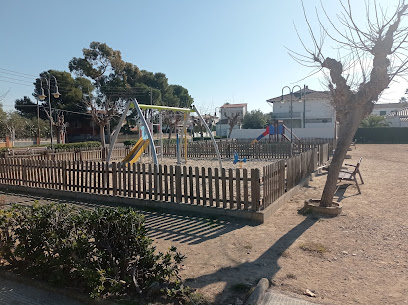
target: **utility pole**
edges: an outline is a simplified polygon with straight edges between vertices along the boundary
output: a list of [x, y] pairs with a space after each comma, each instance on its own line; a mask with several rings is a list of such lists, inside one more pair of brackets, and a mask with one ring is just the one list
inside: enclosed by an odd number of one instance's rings
[[39, 116], [39, 105], [38, 98], [36, 99], [37, 101], [37, 145], [40, 145], [40, 131]]
[[152, 106], [152, 89], [150, 86], [150, 103]]

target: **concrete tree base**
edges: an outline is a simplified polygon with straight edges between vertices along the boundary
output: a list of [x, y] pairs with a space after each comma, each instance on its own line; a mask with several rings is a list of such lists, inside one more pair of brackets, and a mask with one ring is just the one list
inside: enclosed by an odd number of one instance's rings
[[342, 207], [336, 202], [331, 202], [334, 204], [330, 207], [321, 207], [319, 206], [320, 202], [320, 199], [310, 199], [305, 201], [304, 206], [304, 210], [306, 211], [310, 211], [314, 213], [325, 214], [323, 215], [332, 216], [338, 216], [342, 211]]

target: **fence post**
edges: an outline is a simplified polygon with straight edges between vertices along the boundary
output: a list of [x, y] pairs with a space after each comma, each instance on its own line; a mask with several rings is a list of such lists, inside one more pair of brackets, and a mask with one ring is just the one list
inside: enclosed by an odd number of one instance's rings
[[260, 210], [260, 173], [259, 169], [251, 169], [251, 202], [252, 202], [251, 206], [251, 210], [256, 211]]
[[181, 203], [182, 192], [181, 191], [181, 166], [176, 166], [175, 169], [175, 177], [176, 197], [176, 201], [177, 203]]
[[116, 196], [117, 194], [117, 164], [118, 163], [114, 162], [112, 164], [112, 181], [113, 191], [113, 195]]

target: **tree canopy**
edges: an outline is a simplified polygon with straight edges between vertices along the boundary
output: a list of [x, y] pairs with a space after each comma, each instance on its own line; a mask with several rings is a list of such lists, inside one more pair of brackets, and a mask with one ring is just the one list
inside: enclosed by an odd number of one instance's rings
[[386, 119], [382, 116], [376, 115], [369, 115], [369, 116], [363, 119], [360, 124], [360, 127], [365, 128], [372, 128], [387, 127], [390, 125], [384, 120]]
[[260, 110], [253, 110], [249, 112], [244, 116], [242, 127], [245, 129], [261, 129], [266, 128], [271, 122], [272, 124], [272, 113], [268, 113], [266, 114], [264, 113]]

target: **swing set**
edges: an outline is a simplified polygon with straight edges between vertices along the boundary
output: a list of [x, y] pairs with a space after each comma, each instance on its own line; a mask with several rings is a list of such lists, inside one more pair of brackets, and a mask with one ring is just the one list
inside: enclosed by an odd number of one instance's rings
[[[177, 164], [181, 165], [181, 149], [180, 140], [183, 139], [184, 145], [184, 158], [187, 163], [187, 121], [190, 113], [195, 112], [205, 127], [210, 136], [215, 149], [220, 169], [222, 169], [222, 164], [218, 146], [208, 126], [195, 106], [192, 104], [192, 109], [188, 108], [184, 108], [163, 106], [138, 104], [137, 100], [135, 99], [127, 101], [125, 109], [116, 128], [111, 141], [108, 152], [107, 160], [109, 163], [113, 149], [121, 128], [130, 108], [136, 108], [140, 121], [141, 136], [135, 145], [130, 151], [128, 155], [123, 159], [122, 163], [128, 164], [132, 164], [138, 161], [146, 148], [150, 146], [150, 152], [153, 162], [158, 169], [159, 162], [157, 155], [163, 156], [162, 121], [162, 111], [167, 110], [184, 113], [184, 120], [182, 128], [182, 136], [179, 138], [179, 132], [177, 132]], [[154, 125], [151, 115], [143, 114], [142, 110], [155, 110], [159, 111], [159, 123]], [[158, 126], [159, 134], [159, 146], [155, 145], [152, 133], [153, 131], [153, 126]], [[159, 148], [159, 153], [155, 150]]]

